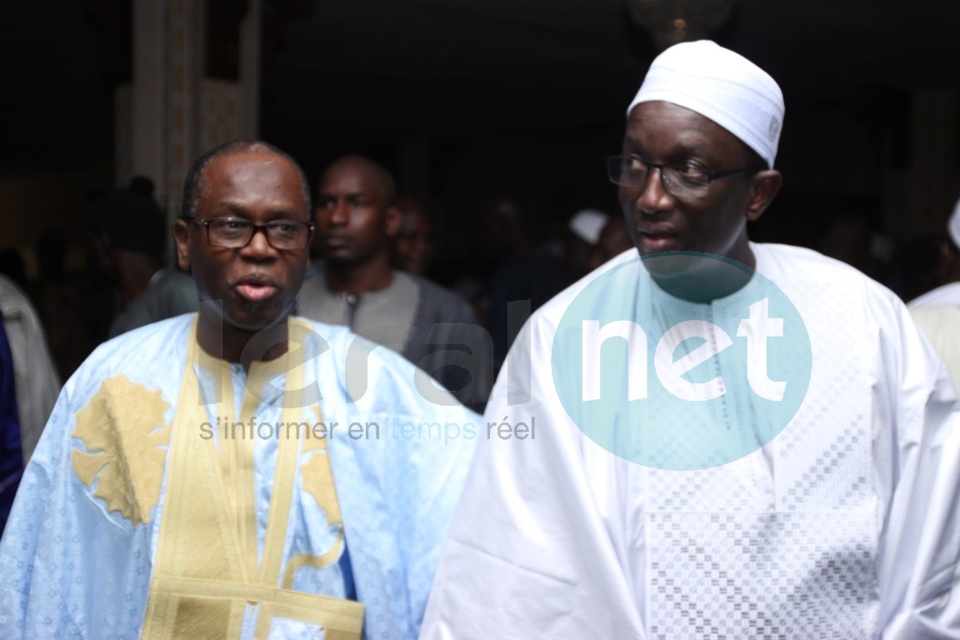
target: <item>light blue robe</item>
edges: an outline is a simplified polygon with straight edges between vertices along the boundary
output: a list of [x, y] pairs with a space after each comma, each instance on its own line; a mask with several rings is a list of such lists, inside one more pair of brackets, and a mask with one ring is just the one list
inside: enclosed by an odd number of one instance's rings
[[[351, 577], [358, 601], [365, 605], [364, 638], [416, 638], [440, 551], [464, 481], [478, 432], [479, 417], [449, 399], [447, 407], [429, 403], [416, 391], [414, 366], [386, 348], [377, 348], [343, 328], [311, 323], [314, 331], [307, 343], [306, 388], [317, 385], [349, 558], [320, 569], [299, 572], [293, 588], [339, 598], [350, 597]], [[99, 346], [65, 386], [24, 476], [0, 550], [0, 638], [135, 638], [141, 634], [160, 530], [168, 466], [158, 502], [138, 527], [95, 494], [99, 480], [88, 486], [78, 478], [73, 466], [74, 451], [92, 453], [74, 434], [78, 415], [107, 379], [121, 375], [155, 393], [168, 405], [161, 422], [166, 426], [174, 419], [195, 314], [148, 325]], [[253, 440], [258, 540], [262, 548], [279, 440], [268, 429], [281, 420], [282, 374], [262, 395], [256, 418], [261, 433]], [[318, 502], [298, 485], [293, 495], [283, 562], [298, 553], [320, 554], [329, 549], [333, 533]], [[247, 376], [241, 366], [230, 365], [235, 398], [239, 404]], [[222, 437], [211, 414], [211, 422], [195, 426], [199, 438]], [[302, 418], [315, 425], [317, 417], [307, 408]]]

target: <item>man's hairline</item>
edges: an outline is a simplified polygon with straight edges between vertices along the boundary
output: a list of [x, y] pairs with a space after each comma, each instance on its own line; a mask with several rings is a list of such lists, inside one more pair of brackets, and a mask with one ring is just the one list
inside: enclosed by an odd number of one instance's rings
[[[303, 170], [293, 157], [270, 143], [260, 140], [236, 140], [214, 147], [203, 155], [212, 154], [206, 158], [202, 156], [196, 161], [204, 160], [197, 171], [196, 183], [197, 187], [188, 207], [181, 206], [180, 218], [187, 220], [196, 220], [198, 207], [201, 200], [208, 194], [209, 186], [206, 175], [211, 165], [216, 161], [246, 152], [267, 153], [286, 161], [296, 172], [301, 183], [301, 195], [306, 206], [308, 222], [312, 222], [312, 215], [313, 205], [308, 180]], [[192, 165], [188, 173], [184, 191], [186, 195], [190, 175], [194, 169]]]
[[[319, 201], [321, 197], [329, 198], [330, 194], [323, 194], [322, 187], [330, 172], [345, 167], [349, 167], [372, 170], [372, 173], [379, 173], [380, 176], [373, 175], [373, 181], [383, 203], [383, 211], [385, 212], [396, 204], [398, 193], [394, 176], [384, 165], [362, 154], [347, 154], [335, 160], [328, 165], [321, 174], [316, 186], [315, 199]], [[346, 194], [336, 194], [337, 198], [370, 196], [367, 192], [360, 191]], [[319, 205], [315, 204], [314, 209]]]

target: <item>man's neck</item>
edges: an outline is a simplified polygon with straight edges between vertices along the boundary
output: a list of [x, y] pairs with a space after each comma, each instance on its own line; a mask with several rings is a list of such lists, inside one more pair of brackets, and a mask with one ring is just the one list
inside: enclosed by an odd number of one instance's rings
[[233, 363], [240, 363], [248, 373], [253, 361], [272, 361], [284, 355], [288, 348], [288, 324], [286, 318], [278, 323], [259, 330], [248, 330], [234, 326], [223, 320], [217, 309], [205, 309], [201, 303], [197, 328], [197, 338], [200, 348], [213, 358]]
[[735, 271], [729, 271], [724, 270], [712, 273], [700, 273], [668, 278], [650, 274], [659, 287], [674, 297], [689, 302], [701, 304], [708, 304], [716, 300], [720, 300], [734, 294], [748, 284], [751, 278], [749, 272]]
[[327, 262], [325, 269], [325, 279], [327, 287], [331, 292], [350, 294], [356, 296], [385, 289], [393, 282], [394, 274], [386, 254], [364, 263], [341, 263]]
[[651, 276], [659, 287], [674, 297], [691, 302], [704, 304], [727, 297], [737, 292], [750, 282], [757, 260], [748, 246], [746, 251], [737, 255], [737, 259], [703, 255], [681, 255], [663, 256], [662, 260], [674, 262], [665, 270], [666, 263], [660, 263], [661, 270], [655, 269], [656, 261], [648, 264]]

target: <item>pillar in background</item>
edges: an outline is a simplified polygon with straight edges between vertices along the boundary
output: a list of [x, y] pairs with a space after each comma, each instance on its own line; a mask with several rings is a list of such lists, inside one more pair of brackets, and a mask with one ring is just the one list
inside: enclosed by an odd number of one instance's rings
[[184, 177], [190, 165], [203, 152], [216, 144], [240, 137], [256, 137], [258, 128], [258, 103], [260, 79], [260, 3], [256, 0], [132, 0], [132, 81], [117, 88], [115, 95], [115, 172], [117, 185], [127, 184], [131, 175], [141, 174], [151, 178], [155, 185], [155, 196], [171, 218], [179, 214], [179, 203]]
[[957, 89], [919, 89], [910, 96], [908, 123], [909, 133], [904, 140], [905, 144], [894, 155], [906, 154], [908, 160], [894, 157], [888, 159], [887, 166], [899, 167], [888, 171], [885, 198], [885, 226], [889, 233], [897, 237], [911, 237], [942, 232], [946, 220], [960, 195], [960, 102]]

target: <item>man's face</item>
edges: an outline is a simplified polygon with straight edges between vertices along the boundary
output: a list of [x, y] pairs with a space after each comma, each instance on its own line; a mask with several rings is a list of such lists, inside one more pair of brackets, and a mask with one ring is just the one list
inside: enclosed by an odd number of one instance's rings
[[358, 162], [333, 166], [324, 173], [318, 189], [314, 217], [324, 256], [331, 264], [364, 264], [388, 252], [388, 236], [395, 234], [399, 217], [386, 200], [387, 196], [374, 171]]
[[432, 230], [429, 218], [423, 210], [412, 205], [401, 212], [401, 218], [398, 231], [393, 240], [393, 262], [399, 268], [409, 273], [420, 275], [425, 273], [433, 254], [434, 248], [431, 235]]
[[[619, 194], [629, 233], [641, 256], [668, 251], [696, 251], [730, 258], [753, 267], [746, 231], [747, 220], [759, 217], [772, 195], [758, 208], [752, 186], [755, 178], [749, 175], [714, 181], [703, 197], [683, 199], [672, 195], [663, 187], [660, 170], [652, 169], [642, 187], [620, 187]], [[623, 155], [636, 155], [651, 163], [677, 165], [691, 163], [715, 172], [733, 171], [757, 165], [745, 145], [732, 134], [712, 121], [690, 110], [670, 103], [657, 101], [638, 104], [631, 112], [623, 145]]]
[[[180, 267], [192, 270], [201, 301], [223, 301], [223, 321], [242, 330], [256, 331], [283, 320], [292, 310], [308, 265], [308, 249], [278, 250], [270, 246], [263, 230], [258, 230], [244, 248], [228, 248], [210, 245], [207, 230], [188, 221], [178, 220], [175, 227]], [[304, 200], [299, 172], [287, 159], [265, 150], [248, 150], [217, 157], [208, 164], [203, 177], [204, 184], [196, 213], [197, 221], [218, 217], [244, 218], [258, 225], [277, 220], [309, 221], [308, 205]]]

